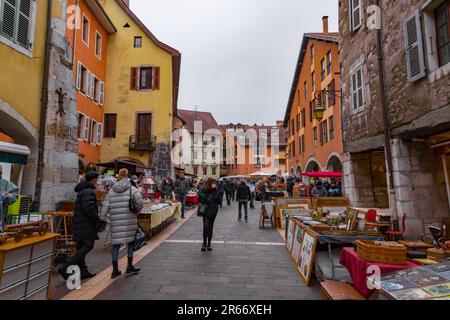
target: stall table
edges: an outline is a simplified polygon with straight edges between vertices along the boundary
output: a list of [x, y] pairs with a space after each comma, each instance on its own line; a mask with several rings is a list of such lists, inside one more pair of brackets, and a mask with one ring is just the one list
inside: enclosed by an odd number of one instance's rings
[[152, 237], [152, 233], [155, 229], [160, 228], [171, 219], [179, 219], [180, 215], [180, 203], [173, 203], [172, 205], [161, 209], [156, 211], [151, 211], [152, 204], [146, 204], [141, 212], [139, 216], [139, 223], [146, 233], [148, 237]]
[[357, 254], [353, 248], [348, 247], [342, 249], [340, 259], [340, 263], [347, 268], [350, 274], [354, 284], [355, 289], [360, 293], [366, 298], [370, 297], [374, 291], [367, 287], [367, 280], [368, 276], [367, 271], [369, 266], [377, 266], [380, 268], [381, 274], [383, 274], [400, 270], [409, 269], [418, 266], [410, 261], [403, 265], [397, 265], [378, 263], [368, 262], [360, 258]]

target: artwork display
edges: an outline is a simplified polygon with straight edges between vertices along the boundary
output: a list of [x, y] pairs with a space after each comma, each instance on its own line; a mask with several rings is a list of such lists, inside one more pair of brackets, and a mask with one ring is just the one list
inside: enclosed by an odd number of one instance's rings
[[450, 282], [448, 283], [440, 284], [427, 287], [424, 288], [424, 290], [431, 294], [434, 297], [439, 297], [446, 296], [450, 295]]
[[408, 281], [409, 280], [414, 283], [419, 287], [432, 286], [430, 285], [440, 284], [447, 281], [445, 279], [441, 277], [436, 274], [431, 274], [429, 275], [424, 275], [426, 276], [420, 275], [408, 277]]
[[291, 255], [296, 265], [297, 266], [298, 266], [302, 241], [303, 239], [304, 229], [298, 224], [296, 224], [295, 232], [294, 233], [292, 251]]
[[450, 262], [442, 262], [444, 263], [435, 264], [424, 267], [423, 269], [438, 273], [440, 273], [446, 271], [450, 271]]
[[315, 235], [311, 233], [306, 231], [304, 233], [300, 251], [300, 253], [298, 265], [298, 269], [300, 273], [304, 279], [306, 284], [309, 286], [314, 264], [315, 254], [316, 249], [317, 245], [317, 239]]
[[415, 284], [404, 278], [398, 278], [392, 280], [383, 282], [381, 283], [381, 287], [388, 292], [393, 292], [401, 290], [409, 289], [418, 287]]
[[425, 291], [421, 289], [410, 289], [399, 291], [396, 292], [391, 294], [395, 299], [400, 300], [423, 300], [428, 298], [432, 298], [432, 295]]
[[291, 254], [293, 242], [295, 228], [296, 224], [293, 220], [289, 219], [288, 222], [287, 232], [286, 239], [286, 247], [289, 253]]

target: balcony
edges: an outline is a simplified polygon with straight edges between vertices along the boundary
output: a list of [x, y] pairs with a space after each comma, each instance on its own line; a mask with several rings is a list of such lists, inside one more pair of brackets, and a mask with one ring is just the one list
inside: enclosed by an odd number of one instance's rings
[[132, 151], [142, 152], [149, 151], [154, 151], [156, 148], [156, 136], [147, 137], [131, 136], [130, 135], [129, 144], [129, 150]]

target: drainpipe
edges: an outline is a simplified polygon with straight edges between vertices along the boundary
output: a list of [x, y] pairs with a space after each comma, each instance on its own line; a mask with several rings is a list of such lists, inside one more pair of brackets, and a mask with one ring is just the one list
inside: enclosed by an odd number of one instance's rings
[[77, 0], [75, 6], [76, 4], [75, 22], [75, 28], [73, 34], [73, 41], [72, 46], [73, 44], [72, 59], [72, 65], [74, 65], [75, 61], [76, 47], [76, 43], [78, 26], [79, 16], [79, 0]]
[[44, 168], [45, 163], [44, 162], [45, 140], [46, 133], [48, 98], [48, 87], [50, 63], [52, 31], [51, 23], [52, 19], [52, 8], [53, 0], [48, 0], [47, 7], [47, 25], [45, 49], [44, 64], [44, 68], [41, 103], [40, 126], [39, 132], [38, 153], [38, 164], [36, 182], [35, 195], [33, 203], [33, 209], [39, 211], [40, 206]]
[[[380, 101], [380, 105], [382, 112], [383, 117], [384, 135], [385, 153], [387, 162], [388, 172], [388, 189], [389, 201], [392, 212], [394, 219], [398, 218], [396, 207], [396, 196], [394, 187], [393, 174], [393, 165], [391, 147], [391, 130], [389, 120], [387, 107], [385, 87], [384, 68], [383, 62], [382, 43], [382, 36], [381, 29], [377, 29], [377, 49], [378, 71], [379, 79]], [[381, 8], [381, 0], [376, 0], [376, 5]]]

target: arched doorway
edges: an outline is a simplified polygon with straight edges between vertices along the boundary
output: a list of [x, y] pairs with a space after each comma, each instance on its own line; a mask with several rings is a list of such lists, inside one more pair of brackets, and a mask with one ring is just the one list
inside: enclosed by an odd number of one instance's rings
[[297, 170], [296, 171], [295, 176], [300, 178], [302, 176], [302, 172], [303, 174], [301, 167], [299, 166], [301, 165], [297, 166]]
[[31, 153], [27, 159], [27, 163], [24, 168], [23, 175], [21, 190], [20, 190], [22, 194], [28, 194], [34, 197], [34, 193], [36, 185], [37, 169], [38, 143], [38, 133], [31, 123], [26, 119], [11, 106], [2, 100], [0, 98], [0, 133], [8, 137], [10, 143], [12, 141], [16, 144], [25, 146], [29, 148]]
[[290, 171], [290, 176], [294, 176], [295, 174], [294, 168], [291, 168]]
[[320, 167], [318, 163], [317, 162], [313, 160], [314, 161], [309, 162], [309, 163], [306, 168], [306, 172], [316, 172], [320, 171]]
[[343, 170], [342, 162], [341, 161], [337, 156], [334, 155], [330, 157], [327, 164], [327, 171], [342, 172]]

